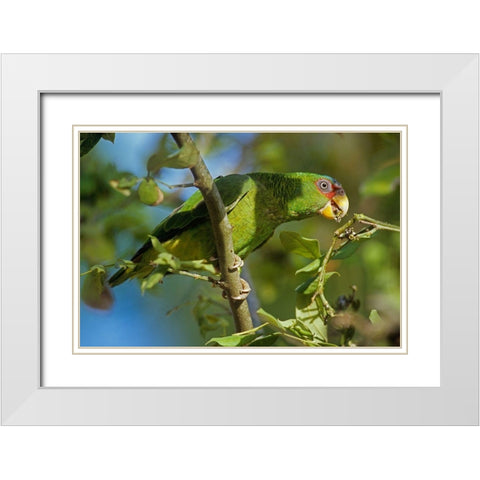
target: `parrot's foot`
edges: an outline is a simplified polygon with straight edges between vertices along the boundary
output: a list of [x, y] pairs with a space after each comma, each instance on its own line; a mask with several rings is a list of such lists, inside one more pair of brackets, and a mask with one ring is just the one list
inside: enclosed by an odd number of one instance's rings
[[241, 290], [239, 295], [231, 298], [234, 300], [239, 301], [245, 300], [248, 296], [251, 291], [251, 288], [247, 281], [246, 281], [242, 278], [240, 278], [240, 279], [242, 286], [242, 290]]
[[[238, 255], [234, 254], [234, 262], [232, 266], [228, 267], [228, 271], [230, 272], [234, 272], [239, 270], [244, 264], [243, 260]], [[210, 257], [208, 261], [215, 264], [217, 269], [218, 269], [218, 258], [216, 257]]]
[[230, 272], [238, 271], [244, 264], [243, 260], [238, 256], [239, 255], [234, 254], [234, 263], [229, 269]]
[[[232, 296], [231, 299], [235, 301], [242, 301], [246, 299], [251, 291], [251, 288], [249, 284], [242, 278], [240, 278], [241, 284], [242, 284], [242, 288], [237, 296]], [[224, 298], [228, 298], [225, 285], [224, 287], [223, 285], [224, 290], [223, 290], [222, 294]]]

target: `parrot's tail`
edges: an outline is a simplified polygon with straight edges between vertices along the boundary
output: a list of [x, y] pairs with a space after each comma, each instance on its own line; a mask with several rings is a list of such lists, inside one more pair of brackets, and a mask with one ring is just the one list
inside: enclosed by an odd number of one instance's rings
[[[108, 283], [112, 288], [123, 283], [127, 280], [134, 277], [139, 277], [141, 278], [148, 275], [154, 268], [154, 267], [147, 265], [140, 266], [136, 265], [133, 269], [124, 267], [121, 268], [108, 279]], [[149, 251], [151, 244], [149, 239], [135, 254], [131, 259], [131, 261], [138, 264], [144, 260], [144, 253]]]

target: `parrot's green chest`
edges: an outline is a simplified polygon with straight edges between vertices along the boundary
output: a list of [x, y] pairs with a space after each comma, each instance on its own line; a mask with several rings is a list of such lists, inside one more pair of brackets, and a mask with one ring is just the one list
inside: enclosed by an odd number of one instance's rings
[[256, 191], [250, 193], [244, 197], [237, 207], [230, 213], [229, 218], [232, 228], [232, 233], [235, 251], [239, 256], [244, 257], [264, 243], [272, 234], [281, 221], [275, 209], [265, 208], [265, 198]]

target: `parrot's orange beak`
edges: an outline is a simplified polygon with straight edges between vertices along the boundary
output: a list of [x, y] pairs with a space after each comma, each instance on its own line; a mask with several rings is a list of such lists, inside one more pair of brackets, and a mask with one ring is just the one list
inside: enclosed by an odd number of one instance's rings
[[327, 203], [319, 212], [325, 217], [329, 219], [333, 219], [337, 221], [337, 222], [341, 220], [341, 218], [345, 216], [348, 211], [349, 207], [349, 202], [348, 198], [342, 190], [342, 194], [337, 194], [332, 197]]

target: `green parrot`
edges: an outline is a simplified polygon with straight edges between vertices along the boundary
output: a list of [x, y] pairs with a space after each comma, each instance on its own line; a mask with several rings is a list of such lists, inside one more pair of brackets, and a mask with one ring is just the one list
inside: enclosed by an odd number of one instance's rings
[[[232, 228], [232, 234], [235, 253], [242, 259], [261, 246], [271, 237], [278, 226], [289, 221], [304, 219], [319, 214], [329, 219], [340, 220], [348, 211], [349, 201], [340, 183], [328, 176], [309, 173], [251, 173], [247, 174], [233, 174], [215, 179], [215, 183], [223, 200]], [[186, 202], [176, 209], [158, 225], [152, 234], [168, 252], [182, 260], [198, 260], [203, 259], [210, 261], [216, 256], [216, 252], [211, 225], [207, 210], [200, 191], [196, 191]], [[150, 264], [158, 255], [149, 238], [133, 257], [132, 261], [137, 264], [134, 268], [120, 268], [109, 280], [109, 284], [114, 287], [133, 277], [143, 278], [150, 274], [156, 266]]]

